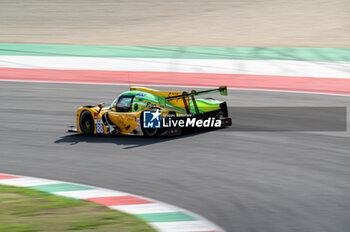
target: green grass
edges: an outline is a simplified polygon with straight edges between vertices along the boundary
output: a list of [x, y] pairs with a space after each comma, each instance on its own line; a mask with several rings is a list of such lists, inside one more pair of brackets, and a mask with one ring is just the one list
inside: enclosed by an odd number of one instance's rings
[[87, 232], [91, 231], [104, 232], [114, 231], [123, 232], [154, 232], [156, 231], [144, 222], [134, 216], [117, 211], [108, 209], [108, 208], [94, 203], [88, 202], [50, 195], [49, 194], [26, 188], [0, 185], [0, 232], [32, 232], [45, 231], [49, 232], [72, 231]]

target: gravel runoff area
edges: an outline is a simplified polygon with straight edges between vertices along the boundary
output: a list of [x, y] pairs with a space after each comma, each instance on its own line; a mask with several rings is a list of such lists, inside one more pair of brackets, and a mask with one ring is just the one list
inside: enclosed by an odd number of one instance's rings
[[300, 0], [252, 0], [248, 1], [242, 0], [231, 1], [223, 0], [210, 1], [206, 0], [163, 0], [145, 0], [137, 1], [115, 0], [102, 0], [98, 1], [90, 0], [54, 0], [50, 1], [40, 0], [0, 0], [0, 42], [37, 43], [91, 44], [106, 45], [137, 45], [144, 46], [149, 45], [172, 46], [253, 46], [332, 47], [348, 47], [350, 39], [350, 0], [312, 0], [308, 1]]

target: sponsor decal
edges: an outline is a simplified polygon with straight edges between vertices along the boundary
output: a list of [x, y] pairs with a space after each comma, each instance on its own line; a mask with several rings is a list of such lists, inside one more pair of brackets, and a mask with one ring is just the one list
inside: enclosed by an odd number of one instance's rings
[[103, 125], [103, 121], [101, 120], [95, 120], [96, 128], [96, 133], [99, 134], [103, 134], [104, 132]]
[[146, 107], [156, 107], [158, 105], [148, 102], [147, 101]]
[[202, 127], [209, 128], [218, 127], [222, 127], [222, 121], [213, 117], [212, 117], [205, 119], [198, 119], [194, 117], [180, 118], [166, 117], [168, 118], [164, 118], [162, 125], [164, 127]]
[[161, 126], [161, 120], [160, 116], [161, 114], [158, 108], [156, 111], [144, 111], [143, 114], [143, 127], [146, 128], [160, 128]]
[[155, 111], [144, 111], [143, 114], [144, 119], [143, 123], [143, 127], [146, 128], [159, 128], [164, 127], [162, 128], [182, 127], [180, 128], [189, 127], [195, 127], [214, 128], [218, 128], [222, 127], [222, 122], [221, 120], [214, 117], [210, 117], [205, 119], [193, 117], [191, 116], [177, 117], [167, 116], [160, 118], [161, 113], [158, 109]]

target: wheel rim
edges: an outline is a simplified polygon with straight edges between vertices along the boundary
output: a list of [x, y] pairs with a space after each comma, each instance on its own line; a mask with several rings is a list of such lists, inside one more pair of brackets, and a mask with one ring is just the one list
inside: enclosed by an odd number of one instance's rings
[[90, 131], [91, 127], [91, 123], [90, 120], [85, 120], [85, 121], [84, 125], [86, 130], [89, 131]]
[[93, 134], [94, 132], [94, 124], [92, 116], [90, 112], [84, 111], [81, 115], [80, 125], [82, 133], [85, 134]]

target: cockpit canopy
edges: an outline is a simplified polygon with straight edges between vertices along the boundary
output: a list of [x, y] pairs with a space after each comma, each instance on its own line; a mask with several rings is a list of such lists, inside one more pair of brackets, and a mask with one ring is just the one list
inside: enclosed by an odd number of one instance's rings
[[118, 99], [116, 106], [116, 108], [115, 106], [117, 112], [131, 112], [132, 110], [132, 104], [134, 97], [135, 96], [121, 95]]
[[111, 108], [113, 108], [118, 112], [133, 112], [141, 110], [143, 105], [148, 106], [150, 100], [151, 101], [156, 102], [158, 101], [157, 97], [152, 94], [143, 92], [144, 91], [137, 91], [133, 90], [135, 91], [129, 91], [125, 92], [115, 99], [111, 105]]

